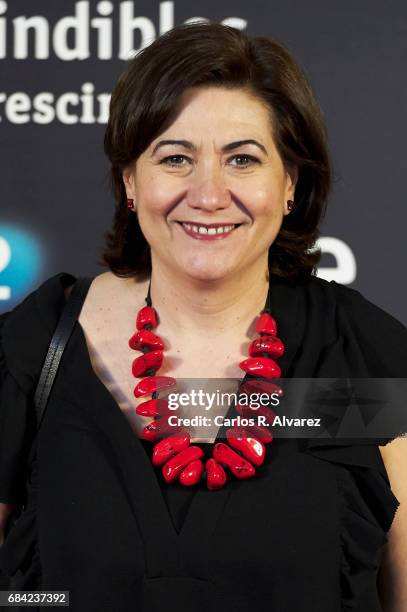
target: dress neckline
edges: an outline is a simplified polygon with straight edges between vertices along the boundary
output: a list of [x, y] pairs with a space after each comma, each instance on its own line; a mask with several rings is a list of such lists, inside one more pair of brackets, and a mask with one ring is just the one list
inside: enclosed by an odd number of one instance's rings
[[[263, 308], [269, 308], [272, 315], [276, 318], [278, 330], [280, 330], [284, 327], [282, 338], [285, 345], [285, 354], [279, 360], [279, 365], [282, 371], [282, 378], [286, 376], [285, 370], [288, 369], [296, 349], [298, 345], [294, 335], [289, 336], [286, 333], [288, 329], [295, 330], [298, 328], [299, 320], [299, 308], [298, 291], [292, 292], [291, 299], [287, 299], [286, 291], [291, 292], [295, 284], [289, 281], [284, 281], [284, 279], [275, 279], [272, 284], [270, 279], [268, 293]], [[139, 442], [141, 441], [140, 437], [134, 432], [115, 398], [95, 371], [93, 367], [87, 342], [85, 332], [79, 320], [77, 320], [74, 329], [79, 327], [83, 347], [87, 362], [93, 379], [102, 386], [110, 397], [112, 402], [123, 415], [130, 429]], [[227, 427], [221, 426], [218, 431], [214, 441], [208, 444], [212, 445], [224, 438]], [[238, 413], [230, 405], [225, 416], [227, 418], [237, 416]], [[88, 287], [82, 306], [85, 302], [92, 283], [97, 276], [90, 276], [91, 282]], [[248, 373], [240, 378], [241, 384], [249, 378]], [[274, 305], [279, 312], [275, 313], [273, 309]], [[283, 301], [285, 301], [285, 306], [282, 308]], [[73, 277], [76, 281], [78, 277]], [[198, 441], [197, 444], [203, 444]], [[63, 292], [64, 301], [65, 296]]]

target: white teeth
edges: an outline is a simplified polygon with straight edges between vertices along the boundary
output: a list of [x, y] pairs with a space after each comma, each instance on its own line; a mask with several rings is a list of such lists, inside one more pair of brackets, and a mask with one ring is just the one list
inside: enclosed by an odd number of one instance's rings
[[215, 228], [208, 228], [204, 226], [198, 226], [185, 223], [182, 223], [183, 226], [189, 230], [191, 230], [196, 233], [203, 234], [210, 234], [210, 235], [227, 233], [234, 229], [234, 225], [227, 226]]

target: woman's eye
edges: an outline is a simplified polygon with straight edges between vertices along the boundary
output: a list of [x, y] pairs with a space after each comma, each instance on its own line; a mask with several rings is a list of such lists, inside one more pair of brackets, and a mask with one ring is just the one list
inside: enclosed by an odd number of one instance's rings
[[171, 166], [181, 166], [185, 165], [179, 162], [188, 159], [183, 155], [179, 154], [177, 155], [168, 156], [162, 159], [160, 163], [165, 164]]
[[233, 160], [243, 160], [243, 163], [239, 163], [235, 164], [239, 167], [245, 167], [249, 165], [251, 164], [249, 163], [257, 163], [258, 161], [259, 160], [255, 157], [250, 155], [242, 154], [237, 154], [239, 155], [235, 155], [230, 159]]

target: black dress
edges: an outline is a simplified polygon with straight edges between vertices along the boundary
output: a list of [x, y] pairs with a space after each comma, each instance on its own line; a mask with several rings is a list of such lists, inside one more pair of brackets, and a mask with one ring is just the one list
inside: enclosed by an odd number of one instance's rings
[[[34, 425], [32, 396], [54, 328], [64, 304], [64, 287], [76, 280], [71, 274], [61, 273], [50, 278], [10, 312], [0, 317], [2, 324], [0, 360], [2, 379], [0, 447], [0, 502], [25, 503], [22, 514], [12, 526], [0, 551], [2, 574], [13, 577], [13, 587], [70, 590], [70, 610], [77, 612], [170, 610], [202, 612], [266, 611], [271, 612], [380, 612], [376, 581], [382, 549], [399, 503], [392, 492], [378, 446], [387, 440], [371, 439], [350, 442], [339, 439], [274, 439], [261, 470], [249, 481], [230, 480], [228, 486], [214, 493], [202, 485], [190, 490], [180, 485], [165, 486], [148, 458], [149, 445], [138, 438], [110, 393], [93, 371], [81, 326], [77, 323], [62, 359], [39, 436], [36, 456], [31, 465], [25, 465]], [[358, 291], [313, 277], [303, 282], [271, 281], [271, 307], [287, 350], [279, 361], [283, 377], [407, 377], [407, 328], [362, 296]]]

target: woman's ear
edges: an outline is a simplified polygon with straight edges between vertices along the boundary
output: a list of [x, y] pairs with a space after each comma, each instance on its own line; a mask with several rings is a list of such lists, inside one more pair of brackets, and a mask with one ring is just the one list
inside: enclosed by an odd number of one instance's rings
[[132, 166], [127, 166], [122, 172], [122, 177], [126, 192], [127, 198], [134, 199], [134, 170]]
[[284, 212], [284, 216], [289, 215], [295, 205], [295, 192], [296, 186], [298, 179], [298, 171], [297, 167], [292, 166], [287, 168], [286, 173], [286, 186], [285, 195]]
[[293, 200], [294, 202], [295, 196], [295, 190], [298, 180], [298, 168], [294, 166], [292, 166], [287, 168], [287, 176], [288, 180], [287, 185], [287, 199]]

